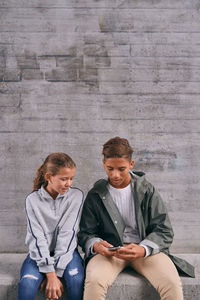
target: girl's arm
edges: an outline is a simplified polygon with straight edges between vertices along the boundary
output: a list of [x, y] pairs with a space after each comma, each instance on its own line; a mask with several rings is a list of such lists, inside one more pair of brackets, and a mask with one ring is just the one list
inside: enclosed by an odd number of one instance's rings
[[56, 245], [55, 250], [54, 259], [55, 257], [55, 262], [56, 274], [60, 277], [62, 276], [65, 269], [68, 264], [72, 258], [73, 253], [77, 246], [77, 233], [79, 229], [79, 224], [83, 201], [83, 192], [78, 189], [71, 188], [70, 197], [66, 201], [70, 201], [66, 211], [63, 216], [59, 226]]
[[34, 211], [34, 203], [35, 199], [32, 197], [27, 197], [25, 205], [27, 220], [27, 229], [26, 244], [28, 245], [29, 249], [30, 257], [34, 260], [35, 260], [39, 268], [39, 271], [43, 273], [51, 272], [55, 272], [54, 265], [54, 258], [50, 256], [48, 243], [46, 238], [42, 227], [38, 220], [38, 219]]
[[62, 283], [61, 282], [58, 278], [55, 272], [49, 272], [51, 273], [46, 273], [46, 280], [45, 280], [42, 282], [40, 290], [42, 291], [42, 290], [46, 283], [45, 293], [47, 300], [52, 299], [57, 299], [61, 297], [63, 292], [64, 292], [64, 288]]
[[30, 257], [35, 260], [39, 268], [39, 272], [46, 273], [46, 281], [42, 283], [41, 288], [42, 289], [45, 283], [46, 285], [45, 292], [47, 299], [56, 299], [60, 298], [63, 292], [63, 286], [61, 282], [58, 278], [55, 272], [54, 263], [54, 258], [50, 256], [48, 243], [46, 238], [42, 227], [38, 219], [34, 210], [35, 204], [36, 206], [36, 201], [35, 197], [28, 197], [26, 200], [26, 212], [28, 225], [27, 232], [26, 243], [29, 247]]

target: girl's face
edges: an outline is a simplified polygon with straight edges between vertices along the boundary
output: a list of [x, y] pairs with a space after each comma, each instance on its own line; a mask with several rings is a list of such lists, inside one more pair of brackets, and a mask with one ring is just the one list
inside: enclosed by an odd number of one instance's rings
[[48, 173], [46, 174], [45, 178], [48, 182], [46, 189], [51, 196], [55, 199], [56, 199], [57, 195], [60, 194], [65, 194], [70, 187], [71, 187], [75, 173], [76, 168], [70, 168], [62, 167], [64, 168], [60, 168], [58, 173], [57, 174], [53, 176]]
[[124, 158], [106, 158], [108, 159], [103, 159], [103, 163], [104, 167], [109, 179], [109, 182], [113, 187], [118, 188], [123, 188], [127, 186], [130, 182], [130, 177], [129, 170], [133, 168], [134, 162], [132, 159], [131, 163], [128, 159]]

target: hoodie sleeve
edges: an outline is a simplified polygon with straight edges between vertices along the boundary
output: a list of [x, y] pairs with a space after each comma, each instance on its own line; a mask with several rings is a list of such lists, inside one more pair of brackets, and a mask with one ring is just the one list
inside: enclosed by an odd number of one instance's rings
[[59, 226], [56, 244], [54, 257], [55, 261], [55, 267], [57, 276], [62, 277], [65, 269], [67, 265], [72, 259], [73, 253], [77, 246], [77, 233], [79, 229], [79, 224], [83, 201], [83, 193], [79, 190], [74, 188], [70, 188], [74, 190], [71, 198], [70, 196], [70, 202], [66, 212], [65, 213]]
[[149, 204], [145, 210], [148, 221], [146, 225], [146, 236], [144, 240], [142, 240], [140, 244], [150, 247], [152, 249], [151, 254], [155, 254], [161, 251], [168, 250], [173, 240], [174, 235], [170, 220], [165, 206], [161, 197], [154, 187], [150, 186], [149, 198], [147, 202]]
[[50, 256], [49, 249], [46, 237], [45, 238], [44, 232], [39, 222], [33, 207], [32, 203], [36, 199], [31, 199], [31, 197], [27, 197], [25, 204], [26, 213], [27, 221], [27, 229], [26, 244], [28, 245], [29, 249], [30, 257], [34, 260], [36, 261], [38, 268], [39, 266], [39, 271], [43, 273], [53, 272], [55, 271], [54, 266], [54, 258]]

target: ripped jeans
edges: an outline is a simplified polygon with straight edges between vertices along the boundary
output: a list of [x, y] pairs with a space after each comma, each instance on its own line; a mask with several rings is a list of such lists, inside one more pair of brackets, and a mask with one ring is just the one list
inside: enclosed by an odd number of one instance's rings
[[[29, 255], [28, 255], [23, 264], [21, 269], [19, 285], [18, 286], [18, 300], [34, 300], [36, 297], [37, 291], [40, 287], [41, 283], [45, 278], [45, 273], [40, 273], [37, 265], [35, 261], [31, 259]], [[84, 274], [84, 270], [81, 256], [76, 249], [73, 254], [73, 258], [67, 266], [64, 272], [63, 277], [67, 288], [68, 300], [82, 300], [83, 296]]]

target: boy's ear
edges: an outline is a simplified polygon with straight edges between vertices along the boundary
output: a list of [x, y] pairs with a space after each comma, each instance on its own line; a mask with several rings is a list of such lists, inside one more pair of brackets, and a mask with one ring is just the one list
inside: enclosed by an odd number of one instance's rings
[[130, 169], [132, 169], [134, 165], [134, 160], [131, 160], [130, 165]]
[[104, 169], [106, 170], [105, 163], [106, 161], [104, 157], [102, 160], [102, 161]]

